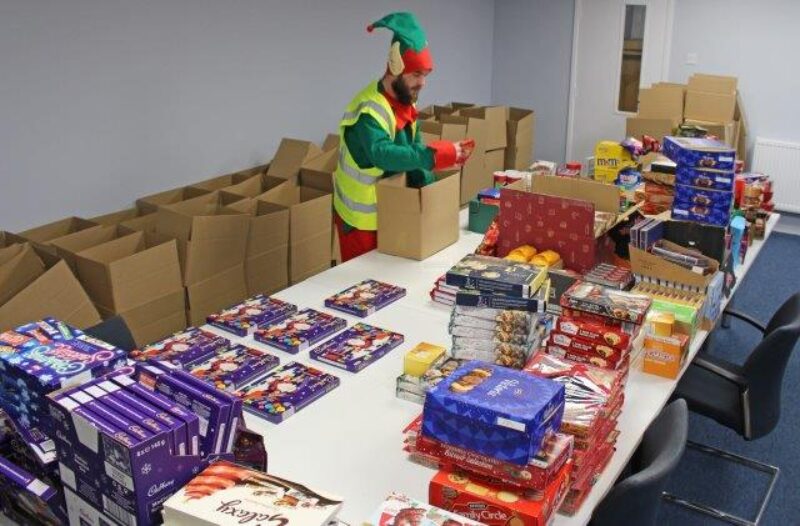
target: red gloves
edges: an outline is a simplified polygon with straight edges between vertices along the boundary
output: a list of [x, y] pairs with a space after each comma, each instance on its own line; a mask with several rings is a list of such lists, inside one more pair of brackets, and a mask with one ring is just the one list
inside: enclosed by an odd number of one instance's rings
[[433, 169], [437, 171], [450, 168], [454, 166], [462, 166], [468, 159], [474, 148], [474, 140], [470, 139], [466, 139], [458, 142], [454, 142], [443, 140], [433, 141], [427, 146], [434, 150], [434, 165]]

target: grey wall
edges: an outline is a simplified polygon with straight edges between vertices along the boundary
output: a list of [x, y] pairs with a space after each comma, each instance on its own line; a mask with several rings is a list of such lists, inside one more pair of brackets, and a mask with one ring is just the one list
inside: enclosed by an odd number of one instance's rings
[[3, 0], [0, 9], [0, 230], [18, 230], [70, 215], [89, 216], [126, 207], [138, 196], [185, 184], [269, 160], [283, 135], [320, 141], [328, 131], [334, 131], [345, 104], [360, 87], [383, 72], [390, 36], [385, 30], [366, 34], [365, 25], [394, 10], [415, 10], [425, 26], [437, 67], [419, 103], [465, 100], [484, 104], [491, 102], [494, 1], [488, 0], [389, 1], [363, 0], [229, 0]]
[[[800, 48], [800, 32], [797, 28], [797, 22], [800, 18], [800, 3], [795, 0], [771, 0], [756, 2], [749, 0], [676, 0], [670, 64], [670, 80], [684, 82], [694, 72], [712, 73], [737, 76], [749, 128], [750, 145], [757, 135], [778, 140], [800, 141], [800, 106], [796, 97], [800, 91], [800, 75], [797, 70], [797, 52]], [[698, 53], [698, 65], [685, 64], [688, 53]]]
[[536, 113], [536, 127], [534, 153], [536, 158], [563, 162], [565, 153], [573, 26], [574, 0], [497, 0], [495, 5], [494, 60], [492, 95], [493, 103], [533, 108]]

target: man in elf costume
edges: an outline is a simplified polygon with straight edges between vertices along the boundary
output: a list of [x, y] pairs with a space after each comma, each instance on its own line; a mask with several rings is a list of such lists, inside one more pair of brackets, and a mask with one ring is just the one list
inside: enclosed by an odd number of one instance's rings
[[340, 123], [340, 147], [338, 163], [334, 176], [334, 219], [339, 237], [342, 261], [346, 261], [377, 248], [377, 183], [379, 178], [406, 171], [409, 186], [420, 187], [436, 181], [431, 171], [462, 165], [472, 152], [474, 141], [467, 140], [456, 143], [448, 141], [434, 141], [427, 145], [423, 144], [418, 129], [415, 102], [426, 81], [426, 77], [434, 67], [424, 31], [412, 13], [391, 13], [367, 27], [368, 32], [380, 27], [394, 31], [386, 72], [380, 80], [371, 82], [353, 98], [347, 107]]

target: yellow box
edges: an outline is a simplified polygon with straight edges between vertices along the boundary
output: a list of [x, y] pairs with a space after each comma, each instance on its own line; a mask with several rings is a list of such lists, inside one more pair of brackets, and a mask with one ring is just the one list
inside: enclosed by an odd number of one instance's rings
[[610, 141], [602, 141], [597, 143], [595, 150], [595, 159], [594, 176], [595, 180], [606, 183], [613, 183], [616, 179], [618, 174], [622, 169], [630, 167], [635, 167], [636, 163], [633, 159], [629, 151], [622, 147], [618, 142]]
[[435, 362], [447, 351], [444, 347], [423, 342], [421, 342], [406, 353], [404, 360], [404, 374], [416, 377], [421, 377], [431, 366]]
[[673, 312], [651, 311], [648, 315], [646, 321], [650, 326], [652, 332], [655, 336], [664, 337], [668, 337], [672, 336], [673, 330], [675, 323], [675, 317]]
[[662, 337], [651, 335], [645, 337], [644, 347], [643, 372], [673, 379], [677, 377], [680, 371], [684, 361], [689, 341], [689, 337], [684, 334], [677, 334], [670, 337]]

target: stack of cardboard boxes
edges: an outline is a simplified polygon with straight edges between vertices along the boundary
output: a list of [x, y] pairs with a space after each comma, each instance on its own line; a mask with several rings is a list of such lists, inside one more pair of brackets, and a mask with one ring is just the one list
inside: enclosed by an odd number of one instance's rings
[[439, 139], [457, 141], [469, 138], [475, 140], [475, 148], [472, 155], [461, 171], [460, 196], [460, 205], [466, 205], [480, 190], [492, 186], [492, 174], [503, 169], [526, 169], [533, 160], [533, 151], [535, 117], [532, 110], [499, 106], [477, 106], [470, 103], [453, 102], [443, 106], [435, 105], [420, 110], [420, 129], [424, 143]]
[[691, 76], [686, 84], [679, 84], [662, 82], [640, 90], [638, 115], [626, 119], [626, 136], [640, 138], [645, 134], [660, 140], [665, 136], [673, 135], [680, 124], [700, 126], [723, 142], [737, 149], [737, 158], [744, 160], [746, 156], [746, 124], [741, 101], [737, 89], [737, 77], [702, 74], [698, 73]]

